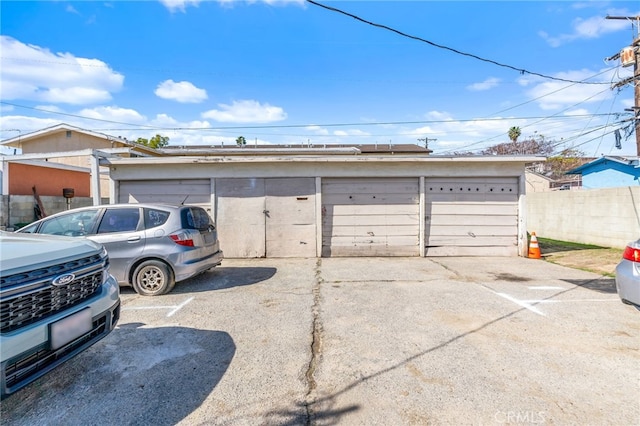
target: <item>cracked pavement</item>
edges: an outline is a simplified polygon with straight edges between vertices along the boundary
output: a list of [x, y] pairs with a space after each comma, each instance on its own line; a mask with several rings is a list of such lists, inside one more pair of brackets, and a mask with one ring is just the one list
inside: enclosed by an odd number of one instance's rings
[[177, 285], [172, 293], [158, 298], [143, 298], [126, 289], [122, 291], [123, 309], [118, 329], [102, 341], [1, 404], [2, 425], [65, 424], [241, 425], [498, 424], [640, 424], [638, 363], [640, 359], [640, 312], [619, 302], [611, 278], [530, 259], [514, 258], [325, 258], [321, 259], [229, 259], [212, 271]]

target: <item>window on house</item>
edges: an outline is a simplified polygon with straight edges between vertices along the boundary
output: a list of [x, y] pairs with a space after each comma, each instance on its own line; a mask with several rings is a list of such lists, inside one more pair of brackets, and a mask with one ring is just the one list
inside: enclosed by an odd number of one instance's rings
[[66, 131], [66, 136], [67, 138], [71, 138], [72, 134], [72, 131], [68, 131], [70, 130]]

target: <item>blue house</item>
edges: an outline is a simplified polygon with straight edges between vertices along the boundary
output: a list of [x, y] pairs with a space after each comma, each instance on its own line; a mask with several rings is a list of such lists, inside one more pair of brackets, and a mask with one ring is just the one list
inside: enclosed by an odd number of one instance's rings
[[586, 189], [636, 186], [640, 186], [640, 165], [638, 157], [627, 157], [603, 156], [599, 158], [567, 172], [565, 174], [578, 174], [582, 175], [582, 187]]

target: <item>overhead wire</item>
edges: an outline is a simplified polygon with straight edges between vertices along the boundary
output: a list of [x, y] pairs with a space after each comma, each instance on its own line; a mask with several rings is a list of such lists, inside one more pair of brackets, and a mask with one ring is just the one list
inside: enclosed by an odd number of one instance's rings
[[[121, 130], [121, 131], [132, 130], [179, 130], [183, 131], [228, 130], [257, 129], [276, 129], [299, 128], [305, 128], [317, 126], [322, 127], [370, 126], [425, 124], [448, 123], [453, 120], [426, 120], [404, 121], [366, 122], [328, 123], [314, 123], [283, 125], [253, 125], [223, 126], [199, 127], [174, 127], [150, 125], [145, 125], [137, 123], [129, 123], [91, 117], [45, 109], [40, 107], [32, 107], [0, 100], [0, 104], [58, 115], [68, 116], [76, 118], [94, 121], [125, 125], [130, 127], [124, 128], [120, 128], [104, 129], [112, 131]], [[516, 118], [511, 117], [507, 118], [461, 119], [456, 119], [455, 122], [498, 121], [513, 120], [545, 119], [549, 116], [529, 116]], [[594, 114], [580, 114], [578, 115], [554, 117], [558, 119], [566, 119], [590, 117]], [[596, 116], [603, 116], [607, 114], [596, 114]]]
[[[610, 105], [609, 112], [611, 112], [612, 111], [619, 92], [618, 92], [616, 93], [615, 93], [612, 99], [612, 101]], [[594, 155], [595, 156], [596, 156], [604, 139], [604, 134], [603, 134], [595, 150]], [[596, 111], [599, 111], [599, 109], [602, 104], [600, 104], [600, 105]], [[606, 122], [607, 125], [609, 121], [609, 117], [607, 117], [607, 124]], [[612, 78], [612, 83], [613, 81], [613, 76]], [[613, 149], [613, 145], [612, 148], [610, 149]]]
[[[88, 117], [55, 111], [50, 111], [40, 108], [28, 107], [4, 102], [0, 102], [4, 104], [51, 113], [114, 124], [120, 124], [131, 127], [124, 129], [113, 129], [118, 130], [135, 131], [137, 126], [142, 130], [197, 131], [217, 131], [247, 129], [270, 129], [301, 128], [313, 126], [330, 127], [382, 125], [397, 125], [443, 123], [451, 120], [440, 121], [436, 120], [361, 123], [339, 123], [319, 124], [247, 126], [232, 126], [199, 128], [189, 127], [167, 127], [127, 123], [111, 120]], [[410, 35], [385, 25], [374, 23], [342, 10], [311, 0], [305, 0], [310, 3], [329, 10], [340, 13], [367, 24], [394, 32], [402, 36], [424, 42], [436, 47], [451, 51], [458, 54], [470, 57], [496, 65], [518, 71], [522, 74], [526, 74], [552, 80], [570, 83], [570, 85], [522, 103], [494, 113], [497, 114], [511, 110], [559, 92], [577, 84], [611, 84], [602, 82], [595, 83], [585, 81], [612, 70], [608, 69], [579, 81], [554, 77], [530, 71], [484, 58], [432, 42], [419, 37]], [[549, 119], [579, 104], [575, 105], [548, 117], [494, 118], [455, 120], [457, 122], [474, 122], [481, 121], [539, 119], [539, 120], [524, 127], [529, 127]], [[463, 149], [487, 142], [503, 135], [502, 134], [463, 147]], [[605, 91], [603, 91], [583, 101], [590, 99]], [[598, 115], [590, 115], [592, 119]], [[574, 118], [578, 116], [570, 116]]]
[[[561, 110], [549, 116], [542, 118], [539, 120], [528, 124], [521, 128], [526, 128], [540, 123], [552, 117], [555, 117], [587, 101], [595, 97], [600, 95], [610, 89], [607, 89], [600, 91], [585, 99], [579, 102]], [[490, 137], [473, 143], [457, 149], [465, 150], [473, 146], [482, 144], [504, 135], [502, 132], [501, 134]]]
[[391, 27], [364, 19], [356, 15], [337, 8], [320, 3], [314, 0], [305, 0], [310, 4], [350, 17], [358, 21], [372, 26], [390, 31], [404, 37], [425, 43], [438, 48], [453, 52], [454, 53], [488, 63], [516, 71], [523, 75], [527, 74], [537, 76], [543, 78], [552, 80], [572, 83], [601, 85], [608, 83], [598, 82], [590, 82], [565, 79], [551, 76], [540, 73], [527, 70], [493, 60], [481, 57], [477, 55], [465, 52], [427, 40], [421, 37], [411, 35]]
[[[611, 85], [611, 83], [599, 82], [591, 82], [585, 81], [595, 76], [584, 79], [580, 81], [560, 78], [526, 70], [527, 69], [519, 68], [506, 64], [465, 52], [427, 40], [421, 37], [415, 36], [385, 25], [373, 22], [356, 15], [334, 7], [323, 4], [313, 0], [305, 0], [310, 4], [347, 16], [361, 22], [372, 26], [390, 31], [404, 37], [426, 43], [432, 46], [450, 51], [457, 54], [470, 57], [475, 59], [520, 72], [522, 74], [532, 75], [551, 80], [566, 82], [574, 84], [603, 84]], [[489, 138], [462, 148], [463, 149], [486, 142], [496, 137]], [[584, 102], [604, 92], [603, 91], [588, 98], [580, 103]], [[560, 91], [572, 86], [567, 86], [556, 91]], [[500, 112], [502, 112], [518, 107], [515, 106]], [[538, 122], [527, 125], [527, 127], [540, 123]], [[610, 70], [605, 70], [596, 75], [599, 75]], [[520, 105], [535, 101], [531, 100]], [[567, 110], [566, 109], [556, 114]]]

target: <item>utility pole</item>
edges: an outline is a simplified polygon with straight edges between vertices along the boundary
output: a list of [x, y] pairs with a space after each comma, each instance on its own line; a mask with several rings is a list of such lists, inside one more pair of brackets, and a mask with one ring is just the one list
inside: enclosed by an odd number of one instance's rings
[[417, 140], [420, 142], [424, 142], [425, 148], [425, 149], [429, 149], [428, 145], [429, 143], [429, 141], [437, 141], [437, 139], [435, 138], [430, 138], [426, 137], [424, 138], [418, 138]]
[[634, 118], [634, 124], [636, 140], [636, 153], [640, 158], [640, 16], [607, 16], [606, 19], [623, 20], [635, 21], [636, 31], [635, 38], [632, 42], [631, 46], [625, 48], [619, 53], [607, 59], [610, 60], [620, 59], [623, 67], [633, 65], [634, 69], [633, 76], [613, 85], [611, 89], [623, 86], [630, 83], [634, 85], [634, 106], [633, 110]]

